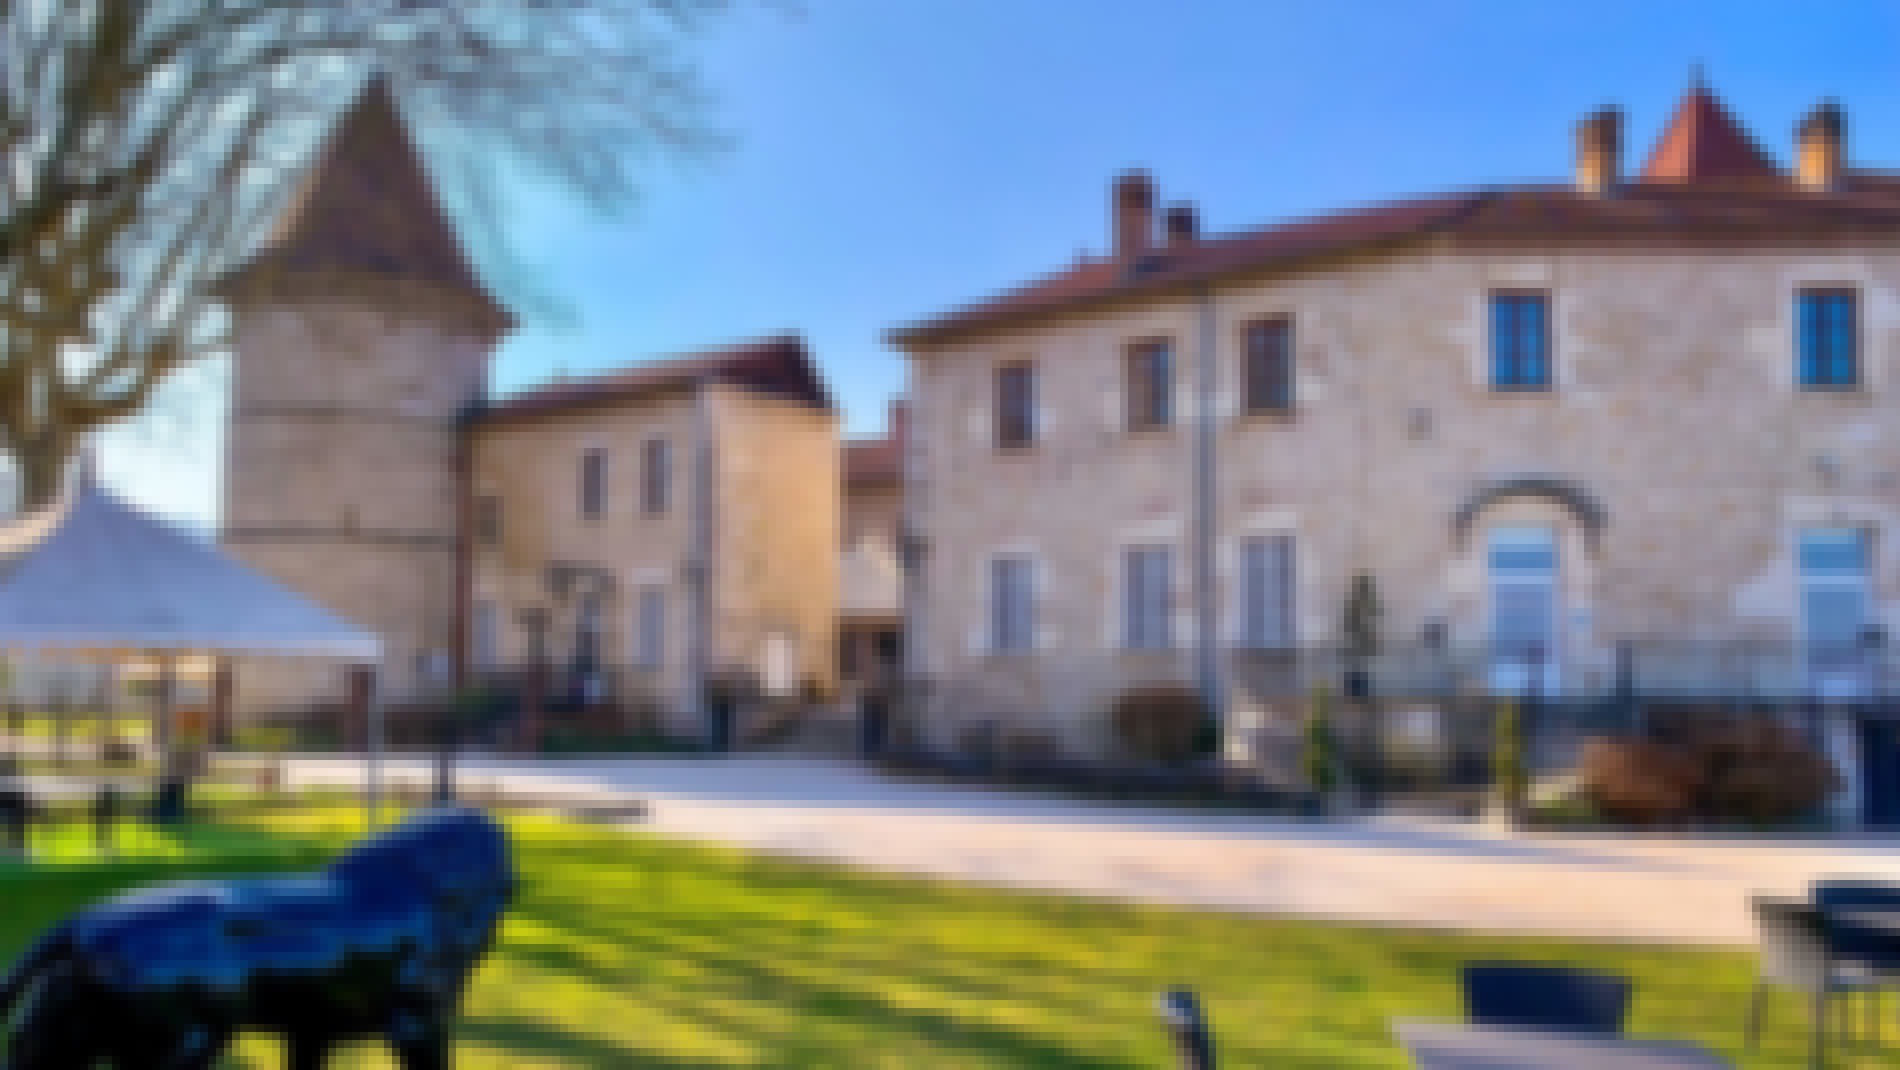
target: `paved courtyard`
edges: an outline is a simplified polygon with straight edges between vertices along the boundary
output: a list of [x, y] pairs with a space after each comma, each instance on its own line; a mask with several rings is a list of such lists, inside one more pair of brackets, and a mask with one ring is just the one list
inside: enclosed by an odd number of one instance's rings
[[[651, 807], [645, 826], [662, 833], [889, 870], [1160, 903], [1390, 923], [1635, 941], [1720, 945], [1753, 943], [1746, 898], [1753, 892], [1797, 892], [1813, 877], [1830, 874], [1870, 874], [1900, 881], [1900, 845], [1874, 837], [1820, 841], [1672, 839], [1587, 835], [1512, 835], [1470, 824], [1398, 816], [1342, 824], [1126, 807], [889, 778], [852, 763], [778, 757], [740, 758], [528, 761], [474, 759], [463, 764], [465, 783], [505, 782], [513, 789], [605, 801], [637, 796]], [[299, 758], [292, 779], [305, 784], [355, 782], [360, 762]], [[390, 762], [392, 778], [421, 781], [429, 775], [426, 761], [402, 759]]]

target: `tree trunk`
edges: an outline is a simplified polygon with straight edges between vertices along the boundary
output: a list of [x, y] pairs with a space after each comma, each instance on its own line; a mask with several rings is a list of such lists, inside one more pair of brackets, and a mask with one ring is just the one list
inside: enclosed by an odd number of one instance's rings
[[63, 490], [66, 469], [74, 451], [74, 440], [67, 435], [49, 434], [17, 444], [11, 455], [18, 477], [19, 494], [18, 505], [21, 512], [28, 512], [49, 506], [59, 499]]

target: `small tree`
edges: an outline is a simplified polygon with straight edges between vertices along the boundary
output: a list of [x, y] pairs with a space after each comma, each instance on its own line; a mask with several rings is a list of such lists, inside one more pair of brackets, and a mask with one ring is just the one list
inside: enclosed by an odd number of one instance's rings
[[1346, 671], [1346, 685], [1349, 698], [1362, 701], [1369, 697], [1370, 685], [1367, 666], [1381, 651], [1381, 620], [1383, 611], [1374, 577], [1361, 571], [1353, 576], [1341, 613], [1341, 640]]
[[1305, 727], [1301, 760], [1303, 776], [1310, 791], [1319, 796], [1329, 795], [1338, 788], [1340, 781], [1337, 755], [1332, 731], [1331, 693], [1323, 683], [1313, 687]]
[[1376, 580], [1368, 573], [1360, 572], [1353, 576], [1342, 610], [1341, 625], [1341, 638], [1347, 656], [1357, 662], [1369, 660], [1379, 653], [1381, 646], [1381, 627], [1383, 607], [1378, 594]]
[[1495, 794], [1508, 815], [1515, 821], [1522, 815], [1529, 792], [1529, 777], [1521, 707], [1515, 699], [1505, 698], [1496, 707], [1493, 734], [1493, 777]]

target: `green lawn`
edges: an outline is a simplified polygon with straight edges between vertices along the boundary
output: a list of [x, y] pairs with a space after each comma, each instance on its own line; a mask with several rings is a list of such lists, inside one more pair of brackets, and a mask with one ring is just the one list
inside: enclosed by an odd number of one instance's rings
[[[1386, 1034], [1394, 1015], [1455, 1015], [1457, 966], [1476, 956], [1522, 956], [1612, 966], [1636, 977], [1632, 1032], [1691, 1037], [1736, 1056], [1752, 964], [1747, 955], [1607, 947], [1228, 916], [993, 891], [914, 879], [889, 878], [531, 817], [512, 824], [525, 888], [497, 951], [474, 984], [460, 1034], [460, 1067], [983, 1067], [1164, 1068], [1172, 1064], [1152, 1007], [1157, 991], [1183, 981], [1202, 990], [1217, 1030], [1224, 1068], [1399, 1067], [1407, 1064]], [[219, 868], [190, 858], [0, 872], [0, 956], [64, 910], [128, 884]], [[311, 858], [356, 819], [334, 810], [258, 818]], [[1799, 1067], [1804, 1024], [1794, 997], [1782, 997], [1771, 1007], [1771, 1051], [1746, 1066]], [[1893, 1066], [1900, 1056], [1897, 1047], [1842, 1057], [1840, 1067]], [[280, 1066], [272, 1045], [249, 1041], [238, 1066]], [[245, 869], [307, 863], [251, 854]], [[385, 1067], [379, 1052], [364, 1052], [340, 1065]]]
[[[151, 735], [150, 715], [142, 713], [102, 714], [81, 711], [63, 715], [39, 712], [29, 713], [20, 725], [26, 738], [50, 741], [59, 738], [63, 729], [67, 738], [76, 742], [115, 737], [133, 741], [143, 741]], [[14, 725], [10, 717], [0, 713], [0, 738], [10, 734]]]

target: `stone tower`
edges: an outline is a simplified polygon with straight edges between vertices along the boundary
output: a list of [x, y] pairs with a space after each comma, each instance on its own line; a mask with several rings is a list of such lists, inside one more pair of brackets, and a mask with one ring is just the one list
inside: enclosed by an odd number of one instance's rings
[[[396, 698], [437, 681], [459, 647], [463, 499], [458, 450], [460, 416], [484, 391], [493, 349], [513, 323], [471, 267], [387, 86], [378, 79], [368, 85], [331, 132], [275, 233], [226, 284], [234, 337], [230, 424], [223, 494], [223, 541], [228, 550], [384, 638], [386, 693]], [[317, 680], [289, 670], [267, 674], [269, 702], [295, 704]], [[264, 704], [261, 693], [247, 685], [246, 706]]]

